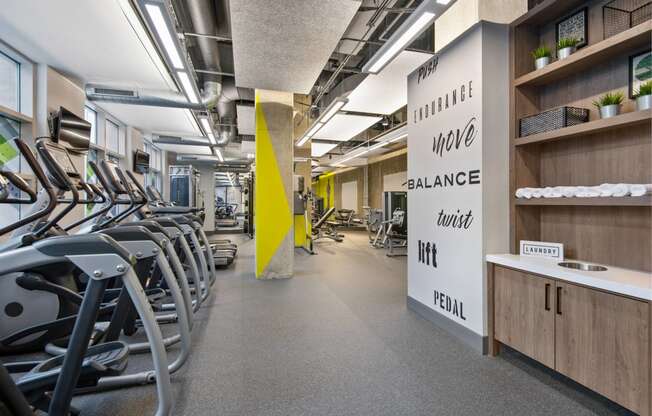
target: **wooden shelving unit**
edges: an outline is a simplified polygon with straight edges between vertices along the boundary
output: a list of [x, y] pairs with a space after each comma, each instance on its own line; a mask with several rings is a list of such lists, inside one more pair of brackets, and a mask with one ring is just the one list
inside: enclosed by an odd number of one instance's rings
[[[511, 196], [520, 187], [597, 185], [604, 183], [652, 183], [652, 111], [636, 111], [634, 99], [625, 98], [620, 116], [602, 120], [592, 102], [606, 92], [621, 91], [627, 98], [629, 78], [629, 56], [649, 49], [652, 32], [652, 19], [607, 39], [603, 38], [602, 8], [606, 0], [545, 0], [511, 24], [510, 73], [511, 80], [510, 105]], [[568, 257], [642, 271], [652, 272], [652, 241], [652, 196], [639, 197], [603, 198], [510, 199], [512, 253], [518, 253], [520, 240], [563, 242]], [[587, 8], [588, 44], [563, 61], [555, 61], [540, 70], [535, 70], [531, 51], [544, 44], [554, 50], [557, 21], [583, 8]], [[583, 124], [518, 138], [520, 118], [565, 105], [589, 109], [589, 121]]]
[[634, 50], [650, 44], [650, 37], [652, 33], [652, 19], [646, 22], [595, 44], [582, 48], [565, 60], [559, 60], [555, 61], [541, 69], [533, 71], [517, 78], [514, 82], [514, 86], [541, 85], [559, 80], [573, 74], [601, 63], [615, 56], [621, 55], [623, 50]]
[[640, 197], [604, 197], [582, 198], [575, 197], [571, 198], [543, 198], [521, 199], [515, 199], [515, 205], [526, 206], [588, 206], [611, 207], [652, 207], [652, 197], [648, 195]]
[[645, 124], [649, 124], [652, 120], [652, 112], [648, 111], [636, 111], [619, 115], [609, 119], [600, 119], [577, 125], [543, 133], [517, 138], [515, 144], [517, 146], [561, 140], [567, 139], [605, 132], [611, 130], [620, 129]]

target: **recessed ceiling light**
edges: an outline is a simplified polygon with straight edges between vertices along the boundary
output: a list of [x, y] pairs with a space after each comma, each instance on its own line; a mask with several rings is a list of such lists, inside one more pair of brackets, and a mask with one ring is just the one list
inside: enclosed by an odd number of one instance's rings
[[170, 60], [170, 62], [175, 69], [183, 69], [184, 67], [183, 61], [176, 44], [172, 37], [170, 29], [164, 17], [160, 6], [152, 4], [147, 4], [145, 7], [148, 13], [164, 49]]

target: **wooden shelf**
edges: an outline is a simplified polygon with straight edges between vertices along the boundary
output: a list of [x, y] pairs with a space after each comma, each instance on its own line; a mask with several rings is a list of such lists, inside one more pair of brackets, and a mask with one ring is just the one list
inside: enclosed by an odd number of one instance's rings
[[528, 11], [528, 12], [511, 23], [511, 26], [528, 25], [535, 26], [540, 25], [559, 18], [581, 5], [586, 0], [544, 0]]
[[595, 44], [580, 49], [569, 57], [563, 60], [554, 61], [542, 69], [536, 70], [514, 79], [514, 86], [519, 87], [542, 85], [553, 82], [591, 67], [602, 64], [614, 56], [622, 54], [627, 51], [633, 51], [637, 48], [649, 46], [652, 32], [652, 19]]
[[572, 197], [574, 198], [550, 198], [514, 199], [516, 205], [519, 206], [647, 206], [652, 207], [652, 196], [646, 195], [647, 196], [635, 197], [604, 197], [582, 198]]
[[607, 119], [600, 119], [584, 123], [547, 132], [527, 136], [520, 138], [516, 138], [515, 145], [519, 146], [537, 143], [549, 142], [568, 139], [591, 134], [648, 123], [652, 122], [652, 110], [639, 111], [626, 113]]

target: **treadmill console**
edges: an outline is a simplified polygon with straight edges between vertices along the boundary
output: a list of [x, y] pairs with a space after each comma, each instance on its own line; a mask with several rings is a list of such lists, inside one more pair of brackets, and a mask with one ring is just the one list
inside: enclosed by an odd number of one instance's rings
[[125, 189], [125, 185], [122, 181], [117, 173], [117, 169], [119, 169], [118, 165], [113, 162], [103, 161], [103, 165], [105, 172], [108, 177], [109, 183], [113, 188], [113, 191], [118, 194], [126, 194], [127, 190]]
[[75, 167], [69, 154], [66, 149], [60, 146], [53, 143], [46, 143], [46, 146], [53, 158], [60, 166], [67, 175], [71, 177], [80, 177], [79, 173]]
[[81, 175], [75, 167], [73, 162], [66, 148], [59, 144], [46, 140], [42, 140], [37, 143], [37, 149], [42, 158], [50, 179], [57, 188], [64, 190], [69, 190], [69, 182], [72, 182], [74, 187], [80, 188]]

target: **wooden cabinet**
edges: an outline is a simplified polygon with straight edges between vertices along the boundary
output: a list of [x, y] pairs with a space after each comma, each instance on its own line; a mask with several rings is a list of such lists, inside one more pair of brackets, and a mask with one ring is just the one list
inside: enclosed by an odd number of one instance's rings
[[542, 278], [534, 279], [528, 274], [505, 268], [496, 268], [494, 287], [495, 312], [494, 316], [495, 328], [495, 339], [514, 348], [544, 364], [551, 368], [555, 366], [555, 343], [554, 335], [555, 315], [552, 307], [553, 303], [554, 280]]
[[557, 282], [557, 289], [559, 296], [559, 309], [555, 314], [555, 370], [633, 411], [644, 415], [648, 410], [649, 403], [650, 363], [649, 347], [650, 343], [649, 303], [569, 284]]
[[512, 269], [494, 265], [490, 267], [489, 286], [491, 290], [490, 335], [492, 342], [498, 341], [513, 348], [635, 412], [645, 416], [652, 416], [652, 307], [650, 303]]

